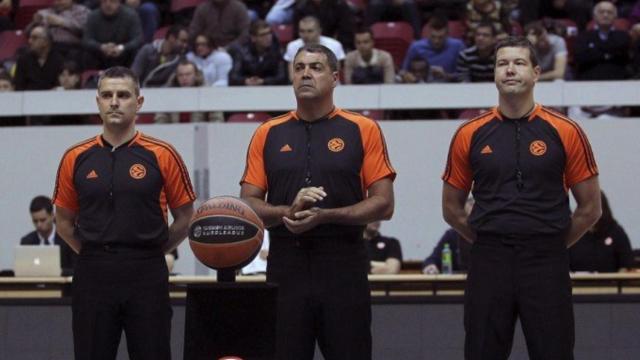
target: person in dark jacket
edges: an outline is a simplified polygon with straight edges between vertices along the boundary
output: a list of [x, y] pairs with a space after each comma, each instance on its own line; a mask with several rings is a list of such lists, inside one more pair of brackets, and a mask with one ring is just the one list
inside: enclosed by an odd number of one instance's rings
[[169, 28], [164, 39], [158, 39], [149, 44], [144, 45], [138, 52], [131, 67], [132, 71], [138, 76], [142, 83], [142, 87], [151, 86], [163, 86], [174, 72], [177, 66], [179, 57], [185, 54], [188, 48], [189, 34], [185, 27], [174, 25]]
[[35, 230], [22, 237], [20, 241], [20, 245], [46, 246], [57, 245], [60, 247], [60, 263], [63, 275], [72, 275], [74, 266], [76, 261], [76, 255], [73, 251], [64, 241], [56, 231], [56, 226], [54, 220], [53, 206], [50, 197], [40, 195], [33, 198], [30, 204], [29, 210]]
[[85, 56], [85, 69], [103, 69], [113, 66], [130, 66], [136, 51], [143, 45], [143, 35], [140, 20], [135, 10], [121, 4], [121, 0], [100, 0], [100, 8], [93, 10], [90, 14], [84, 30], [83, 45], [86, 51]]
[[633, 267], [633, 254], [630, 241], [625, 231], [614, 218], [607, 198], [603, 192], [601, 192], [602, 215], [598, 221], [574, 246], [569, 249], [571, 271], [610, 272], [624, 271], [628, 268]]
[[282, 58], [278, 41], [274, 41], [274, 36], [268, 23], [262, 20], [257, 20], [251, 23], [250, 30], [250, 41], [240, 46], [233, 47], [230, 51], [233, 58], [233, 66], [229, 76], [229, 85], [245, 85], [249, 86], [266, 85], [281, 85], [287, 83], [287, 79], [286, 64]]
[[574, 58], [576, 69], [576, 79], [581, 80], [620, 80], [628, 78], [627, 67], [629, 63], [630, 36], [627, 32], [615, 29], [612, 24], [617, 16], [617, 10], [614, 4], [608, 1], [601, 1], [594, 8], [594, 21], [596, 25], [595, 29], [581, 33], [576, 40]]

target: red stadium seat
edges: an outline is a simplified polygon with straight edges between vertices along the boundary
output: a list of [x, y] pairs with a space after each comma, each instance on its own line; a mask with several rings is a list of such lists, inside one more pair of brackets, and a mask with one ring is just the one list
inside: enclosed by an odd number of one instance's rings
[[139, 124], [151, 124], [155, 123], [154, 116], [155, 118], [155, 114], [153, 113], [143, 113], [137, 115], [136, 123]]
[[280, 43], [282, 48], [286, 48], [286, 46], [289, 42], [293, 40], [294, 36], [293, 31], [293, 26], [289, 24], [282, 24], [278, 25], [274, 25], [271, 30], [274, 32]]
[[157, 29], [154, 33], [153, 40], [162, 39], [164, 39], [168, 31], [170, 26], [165, 26]]
[[81, 77], [81, 83], [83, 88], [86, 88], [88, 80], [93, 77], [98, 75], [100, 72], [100, 70], [94, 69], [87, 69], [82, 72]]
[[564, 38], [566, 43], [568, 55], [568, 63], [572, 64], [573, 60], [575, 44], [578, 34], [578, 28], [576, 23], [572, 20], [567, 18], [568, 19], [555, 19], [556, 22], [563, 30]]
[[[448, 23], [448, 32], [451, 37], [459, 39], [464, 39], [467, 30], [465, 22], [460, 20], [449, 20]], [[428, 37], [429, 33], [429, 28], [427, 23], [422, 27], [421, 36], [424, 38]]]
[[366, 9], [367, 5], [367, 0], [347, 0], [347, 2], [350, 7], [358, 12], [362, 12]]
[[383, 110], [355, 110], [355, 112], [357, 112], [371, 119], [373, 119], [377, 121], [381, 120], [385, 120], [385, 111]]
[[205, 1], [206, 0], [171, 0], [171, 4], [170, 11], [173, 12], [178, 12], [184, 9], [197, 7], [196, 6]]
[[373, 24], [371, 28], [375, 42], [377, 48], [387, 51], [392, 55], [396, 67], [400, 66], [407, 51], [410, 45], [413, 41], [413, 29], [409, 23], [405, 22], [378, 22]]
[[486, 109], [475, 109], [471, 108], [473, 109], [466, 109], [462, 111], [458, 114], [458, 119], [471, 119], [476, 117], [486, 111]]
[[15, 14], [14, 22], [17, 29], [24, 29], [32, 20], [34, 14], [39, 10], [45, 8], [51, 7], [53, 3], [53, 0], [19, 0], [19, 4]]
[[26, 35], [22, 30], [14, 31], [8, 31], [0, 32], [0, 61], [6, 60], [14, 57], [17, 50], [21, 47], [27, 45], [27, 40]]
[[[613, 25], [614, 29], [622, 31], [627, 31], [631, 28], [631, 24], [629, 20], [625, 18], [616, 18], [613, 23]], [[596, 25], [594, 21], [592, 20], [588, 23], [587, 28], [587, 30], [594, 30]]]
[[235, 113], [230, 116], [227, 120], [227, 122], [263, 122], [268, 120], [272, 117], [268, 113], [260, 112], [243, 112], [239, 113]]

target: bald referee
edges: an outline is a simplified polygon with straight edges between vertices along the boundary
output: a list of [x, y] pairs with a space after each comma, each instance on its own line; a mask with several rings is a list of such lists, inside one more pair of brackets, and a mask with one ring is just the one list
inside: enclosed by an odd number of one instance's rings
[[[516, 320], [520, 318], [531, 360], [573, 360], [574, 324], [567, 248], [573, 244], [597, 221], [601, 212], [598, 170], [587, 137], [574, 121], [534, 102], [533, 89], [541, 73], [534, 47], [524, 37], [510, 37], [498, 44], [496, 53], [495, 80], [499, 95], [498, 107], [463, 124], [453, 137], [443, 178], [443, 212], [445, 220], [473, 245], [465, 294], [464, 321], [465, 333], [465, 360], [505, 360], [509, 358]], [[464, 204], [471, 189], [476, 202], [470, 215], [465, 212]], [[569, 189], [578, 205], [572, 214], [569, 207]]]
[[[72, 302], [75, 360], [115, 360], [122, 331], [126, 334], [128, 351], [131, 359], [165, 360], [171, 358], [170, 345], [170, 329], [172, 312], [169, 301], [168, 272], [164, 254], [171, 252], [186, 236], [188, 223], [192, 215], [195, 196], [186, 167], [176, 150], [166, 142], [150, 137], [136, 130], [135, 124], [136, 114], [145, 100], [140, 94], [138, 79], [130, 70], [122, 67], [106, 69], [99, 79], [96, 99], [103, 125], [102, 133], [70, 147], [63, 155], [58, 172], [53, 200], [56, 207], [56, 219], [60, 235], [79, 255], [73, 279]], [[170, 227], [167, 221], [169, 208], [174, 220]]]

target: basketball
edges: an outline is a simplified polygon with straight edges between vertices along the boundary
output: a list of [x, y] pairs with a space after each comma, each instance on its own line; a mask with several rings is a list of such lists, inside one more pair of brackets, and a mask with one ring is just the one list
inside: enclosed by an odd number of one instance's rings
[[244, 200], [231, 196], [219, 196], [210, 199], [203, 203], [196, 211], [190, 222], [188, 234], [190, 247], [197, 259], [210, 268], [218, 270], [225, 269], [238, 269], [250, 263], [259, 252], [263, 241], [264, 227], [263, 223], [254, 210]]

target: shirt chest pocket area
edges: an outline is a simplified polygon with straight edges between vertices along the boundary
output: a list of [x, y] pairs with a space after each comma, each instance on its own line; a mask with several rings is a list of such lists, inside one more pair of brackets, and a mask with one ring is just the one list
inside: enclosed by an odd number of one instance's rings
[[135, 197], [142, 197], [159, 192], [162, 186], [162, 177], [156, 165], [143, 161], [117, 161], [114, 165], [114, 177], [113, 190], [114, 194]]

